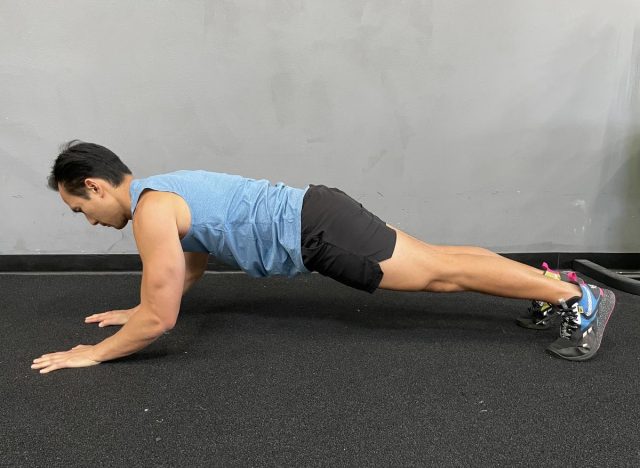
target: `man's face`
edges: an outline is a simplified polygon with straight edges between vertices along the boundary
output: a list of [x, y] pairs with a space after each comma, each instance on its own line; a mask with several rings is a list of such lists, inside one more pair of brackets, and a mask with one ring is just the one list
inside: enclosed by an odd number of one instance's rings
[[86, 199], [72, 195], [67, 192], [62, 184], [58, 185], [60, 195], [64, 202], [70, 207], [73, 212], [84, 214], [90, 224], [95, 225], [99, 224], [105, 226], [120, 229], [124, 228], [128, 222], [119, 205], [109, 189], [110, 185], [108, 182], [100, 179], [85, 179], [85, 185], [90, 199]]

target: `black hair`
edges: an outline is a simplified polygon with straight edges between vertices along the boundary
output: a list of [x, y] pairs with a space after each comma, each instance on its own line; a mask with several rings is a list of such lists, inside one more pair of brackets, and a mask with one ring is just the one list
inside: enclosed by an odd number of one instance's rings
[[92, 177], [99, 178], [109, 181], [114, 187], [118, 187], [124, 180], [125, 175], [132, 174], [128, 167], [121, 161], [117, 155], [108, 149], [97, 144], [84, 142], [77, 140], [73, 140], [60, 146], [60, 153], [56, 159], [48, 179], [48, 187], [55, 191], [59, 191], [58, 184], [61, 183], [69, 194], [86, 199], [90, 199], [85, 184], [85, 179]]

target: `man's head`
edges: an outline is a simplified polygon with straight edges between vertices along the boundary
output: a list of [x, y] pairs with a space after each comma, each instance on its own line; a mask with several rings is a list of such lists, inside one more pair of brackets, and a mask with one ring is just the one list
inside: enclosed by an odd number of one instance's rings
[[48, 187], [59, 192], [64, 202], [75, 212], [83, 212], [92, 225], [100, 224], [120, 229], [124, 228], [131, 217], [130, 210], [129, 184], [132, 178], [131, 171], [113, 152], [100, 145], [73, 140], [63, 145], [48, 178]]

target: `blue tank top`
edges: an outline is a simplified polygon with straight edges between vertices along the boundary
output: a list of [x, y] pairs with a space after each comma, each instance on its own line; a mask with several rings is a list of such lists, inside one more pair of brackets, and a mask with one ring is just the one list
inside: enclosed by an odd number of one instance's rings
[[308, 188], [300, 189], [287, 186], [280, 182], [274, 186], [267, 180], [257, 180], [235, 175], [199, 170], [195, 171], [182, 170], [131, 181], [130, 188], [132, 218], [142, 191], [146, 189], [176, 193], [185, 200], [191, 212], [191, 229], [181, 241], [183, 252], [208, 252], [224, 263], [239, 268], [254, 277], [277, 275], [295, 276], [300, 273], [309, 273], [302, 262], [301, 249], [301, 216], [303, 197]]

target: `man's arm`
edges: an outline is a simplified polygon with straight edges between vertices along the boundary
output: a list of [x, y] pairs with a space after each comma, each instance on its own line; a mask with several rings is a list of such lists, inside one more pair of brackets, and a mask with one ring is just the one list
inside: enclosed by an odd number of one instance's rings
[[163, 203], [160, 197], [155, 196], [157, 192], [149, 192], [139, 203], [133, 225], [134, 234], [143, 265], [143, 274], [141, 288], [141, 302], [137, 310], [117, 333], [94, 346], [93, 353], [96, 361], [105, 361], [132, 354], [153, 342], [166, 331], [174, 327], [177, 319], [182, 295], [185, 287], [185, 262], [179, 239], [175, 215], [172, 207], [168, 204]]
[[150, 191], [140, 199], [133, 225], [134, 234], [143, 264], [143, 273], [141, 289], [141, 302], [126, 324], [114, 335], [95, 345], [79, 345], [67, 351], [45, 354], [33, 360], [32, 369], [37, 369], [41, 373], [46, 373], [60, 369], [93, 366], [105, 361], [132, 354], [154, 341], [166, 331], [171, 329], [175, 326], [182, 296], [185, 289], [186, 264], [179, 238], [176, 216], [172, 204], [159, 192]]

